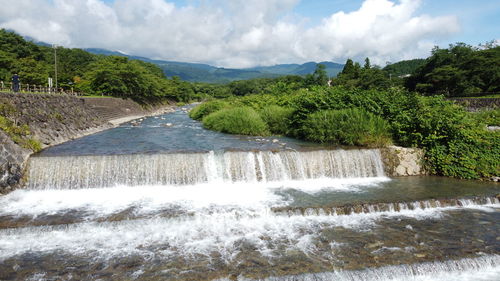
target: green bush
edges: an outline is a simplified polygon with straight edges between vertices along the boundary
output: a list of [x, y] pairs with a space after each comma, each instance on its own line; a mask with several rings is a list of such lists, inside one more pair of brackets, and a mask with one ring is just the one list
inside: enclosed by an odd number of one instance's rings
[[431, 173], [446, 176], [467, 179], [475, 179], [488, 178], [494, 176], [500, 176], [500, 132], [489, 132], [483, 129], [478, 130], [466, 130], [462, 132], [462, 136], [449, 141], [446, 145], [436, 145], [426, 149], [426, 155]]
[[309, 115], [302, 128], [303, 134], [307, 140], [323, 143], [349, 145], [354, 145], [372, 147], [382, 147], [391, 143], [390, 127], [386, 121], [380, 117], [361, 109], [355, 108], [350, 109], [334, 110], [325, 110], [316, 112]]
[[[407, 147], [424, 148], [427, 167], [432, 174], [467, 179], [479, 179], [500, 176], [500, 141], [499, 132], [487, 132], [485, 125], [498, 125], [498, 110], [481, 113], [470, 113], [441, 96], [427, 97], [397, 88], [382, 91], [372, 90], [348, 89], [340, 87], [311, 87], [307, 89], [300, 89], [293, 93], [276, 96], [266, 95], [251, 95], [240, 98], [230, 98], [225, 100], [232, 107], [250, 107], [258, 111], [272, 133], [279, 133], [316, 142], [377, 147], [390, 143], [392, 135], [395, 144]], [[281, 111], [284, 107], [294, 113], [282, 119]], [[234, 133], [241, 133], [238, 129]], [[345, 108], [358, 108], [349, 110]]]
[[289, 120], [293, 113], [293, 109], [289, 108], [282, 107], [277, 105], [270, 105], [265, 107], [260, 111], [260, 115], [267, 125], [271, 133], [276, 134], [283, 135], [287, 134], [287, 130], [289, 126]]
[[474, 118], [480, 122], [484, 123], [485, 125], [492, 126], [500, 126], [500, 109], [495, 109], [493, 110], [489, 110], [481, 111], [473, 113]]
[[269, 135], [268, 127], [256, 111], [249, 107], [237, 107], [233, 108], [223, 109], [207, 116], [203, 120], [203, 124], [205, 128], [225, 133], [247, 135], [258, 135], [262, 136]]
[[0, 130], [2, 130], [10, 137], [12, 141], [24, 148], [30, 149], [35, 152], [41, 151], [41, 144], [36, 140], [31, 137], [31, 133], [29, 127], [26, 125], [17, 126], [10, 120], [0, 115]]
[[220, 100], [213, 100], [215, 101], [211, 101], [203, 103], [195, 107], [190, 111], [189, 116], [193, 119], [197, 120], [201, 120], [206, 116], [207, 116], [224, 108], [230, 107], [228, 103]]

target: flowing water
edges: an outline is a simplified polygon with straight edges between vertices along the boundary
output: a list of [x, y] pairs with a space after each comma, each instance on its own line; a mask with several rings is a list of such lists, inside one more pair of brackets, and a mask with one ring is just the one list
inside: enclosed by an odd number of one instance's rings
[[284, 138], [261, 138], [225, 135], [207, 131], [186, 116], [185, 109], [171, 114], [147, 119], [48, 149], [30, 160], [25, 188], [0, 198], [0, 280], [288, 280], [497, 280], [500, 272], [500, 203], [496, 196], [500, 191], [498, 184], [454, 180], [435, 177], [386, 178], [379, 150], [336, 149], [317, 146]]

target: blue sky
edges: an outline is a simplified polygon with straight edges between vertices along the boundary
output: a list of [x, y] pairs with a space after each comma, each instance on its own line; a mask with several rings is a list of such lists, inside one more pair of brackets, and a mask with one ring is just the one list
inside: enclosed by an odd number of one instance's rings
[[69, 47], [99, 47], [159, 59], [206, 63], [228, 67], [246, 67], [284, 63], [300, 63], [308, 61], [327, 61], [344, 62], [348, 57], [359, 61], [368, 56], [376, 63], [428, 56], [433, 46], [446, 47], [449, 43], [462, 42], [473, 45], [500, 39], [500, 0], [274, 0], [13, 0], [0, 0], [0, 5], [11, 8], [0, 10], [0, 27], [11, 29], [39, 40]]

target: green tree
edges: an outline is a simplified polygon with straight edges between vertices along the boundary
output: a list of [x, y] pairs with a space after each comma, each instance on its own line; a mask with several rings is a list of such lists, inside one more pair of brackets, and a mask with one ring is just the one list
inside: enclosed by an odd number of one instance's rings
[[346, 77], [347, 78], [354, 78], [355, 74], [355, 70], [353, 61], [351, 59], [347, 59], [347, 60], [341, 73], [341, 75]]
[[367, 57], [365, 60], [364, 69], [370, 69], [371, 67], [370, 59]]
[[314, 73], [306, 76], [305, 81], [306, 85], [311, 86], [315, 85], [322, 86], [326, 86], [329, 80], [325, 65], [321, 64], [317, 64]]
[[422, 66], [418, 68], [415, 72], [406, 82], [406, 87], [411, 90], [416, 90], [428, 95], [439, 94], [443, 94], [447, 96], [464, 96], [473, 95], [482, 92], [498, 92], [500, 89], [500, 70], [498, 66], [500, 63], [500, 47], [489, 46], [492, 47], [483, 50], [461, 43], [451, 45], [446, 49], [434, 48], [432, 52], [432, 56], [428, 58]]

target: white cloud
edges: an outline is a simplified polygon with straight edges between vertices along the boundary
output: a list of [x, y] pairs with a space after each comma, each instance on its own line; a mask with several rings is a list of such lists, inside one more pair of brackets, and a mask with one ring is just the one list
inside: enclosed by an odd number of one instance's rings
[[327, 60], [342, 62], [348, 57], [360, 59], [368, 55], [376, 64], [427, 55], [434, 41], [458, 32], [460, 28], [457, 18], [452, 16], [434, 17], [418, 14], [421, 0], [365, 0], [359, 10], [350, 13], [336, 12], [314, 27], [307, 27], [302, 23], [308, 20], [292, 12], [300, 0], [212, 0], [202, 1], [196, 6], [178, 7], [166, 0], [117, 0], [112, 4], [106, 4], [100, 0], [16, 0], [14, 5], [10, 0], [0, 0], [0, 6], [9, 8], [0, 10], [0, 27], [7, 28], [49, 43], [56, 43], [70, 47], [101, 47], [154, 58], [194, 62], [202, 62], [229, 67], [243, 67], [283, 63]]

